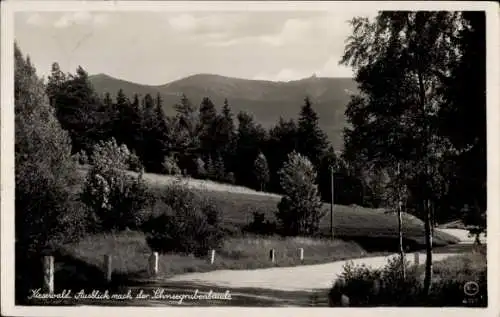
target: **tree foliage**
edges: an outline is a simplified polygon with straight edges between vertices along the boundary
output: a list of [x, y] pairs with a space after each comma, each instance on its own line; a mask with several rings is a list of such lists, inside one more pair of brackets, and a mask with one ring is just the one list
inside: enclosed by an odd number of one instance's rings
[[270, 176], [269, 173], [269, 169], [268, 165], [267, 160], [263, 153], [261, 151], [257, 157], [254, 162], [255, 176], [257, 180], [257, 181], [260, 185], [260, 190], [263, 191], [265, 190], [265, 187], [269, 181]]
[[80, 194], [81, 199], [89, 209], [91, 213], [94, 229], [98, 231], [100, 230], [107, 231], [111, 230], [136, 229], [142, 224], [143, 218], [140, 216], [149, 202], [149, 193], [146, 184], [142, 178], [142, 172], [136, 177], [127, 175], [125, 171], [128, 167], [131, 154], [125, 144], [118, 145], [114, 138], [105, 142], [103, 140], [94, 146], [91, 157], [92, 167], [87, 176], [82, 190]]
[[326, 134], [321, 129], [319, 126], [319, 118], [316, 112], [314, 110], [310, 98], [306, 97], [304, 101], [304, 104], [301, 109], [298, 121], [298, 137], [301, 141], [298, 145], [299, 152], [307, 157], [317, 167], [321, 158], [328, 147], [328, 143]]
[[277, 219], [280, 220], [285, 235], [303, 235], [310, 236], [318, 233], [320, 221], [324, 214], [321, 210], [322, 203], [320, 199], [316, 183], [316, 173], [312, 164], [306, 157], [296, 152], [293, 152], [288, 155], [288, 159], [282, 168], [279, 173], [284, 196], [278, 205]]
[[90, 151], [94, 143], [110, 136], [111, 132], [106, 124], [110, 119], [110, 115], [104, 111], [101, 101], [95, 92], [89, 79], [88, 73], [80, 66], [76, 69], [76, 74], [62, 75], [58, 65], [54, 64], [52, 69], [52, 73], [49, 77], [49, 83], [46, 91], [51, 102], [55, 108], [57, 117], [61, 125], [69, 134], [71, 138], [73, 147], [72, 146], [73, 154], [81, 150]]
[[67, 132], [63, 130], [56, 117], [45, 92], [46, 88], [36, 74], [36, 70], [28, 58], [24, 58], [19, 48], [15, 45], [14, 81], [15, 91], [14, 95], [15, 125], [15, 221], [16, 250], [22, 253], [18, 256], [26, 256], [33, 252], [40, 252], [54, 242], [64, 241], [78, 232], [70, 232], [76, 228], [68, 226], [72, 212], [73, 203], [70, 190], [76, 183], [76, 178], [74, 174], [74, 162], [71, 158], [71, 141]]
[[440, 131], [443, 124], [442, 110], [445, 104], [448, 78], [460, 55], [460, 48], [456, 41], [464, 24], [462, 15], [457, 12], [434, 11], [430, 12], [380, 12], [373, 22], [366, 18], [356, 18], [351, 21], [353, 33], [348, 39], [342, 63], [354, 67], [361, 94], [353, 97], [346, 110], [346, 115], [352, 127], [345, 131], [345, 148], [346, 156], [371, 170], [388, 170], [398, 162], [405, 166], [404, 181], [410, 196], [410, 202], [415, 213], [425, 218], [427, 251], [426, 272], [424, 284], [425, 293], [429, 293], [432, 269], [432, 220], [434, 211], [450, 188], [446, 183], [446, 171], [457, 150], [450, 137], [445, 137]]
[[237, 131], [236, 159], [239, 164], [235, 172], [236, 181], [241, 184], [245, 184], [254, 188], [258, 188], [258, 184], [256, 184], [253, 172], [253, 168], [254, 158], [256, 157], [263, 147], [267, 137], [266, 130], [259, 124], [255, 122], [253, 116], [250, 115], [244, 112], [240, 112], [237, 117], [239, 123]]

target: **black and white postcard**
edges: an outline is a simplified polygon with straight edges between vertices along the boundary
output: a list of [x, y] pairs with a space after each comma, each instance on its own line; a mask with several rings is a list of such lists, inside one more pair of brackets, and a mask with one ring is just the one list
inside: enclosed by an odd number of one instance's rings
[[1, 205], [2, 313], [8, 316], [183, 315], [371, 315], [390, 316], [434, 314], [499, 316], [499, 141], [499, 5], [493, 2], [176, 1], [2, 1]]

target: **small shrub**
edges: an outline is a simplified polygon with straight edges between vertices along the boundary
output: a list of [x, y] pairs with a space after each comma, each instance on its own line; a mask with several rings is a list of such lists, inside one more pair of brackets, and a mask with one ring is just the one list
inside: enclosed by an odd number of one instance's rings
[[380, 270], [372, 269], [364, 265], [354, 266], [351, 260], [345, 264], [343, 272], [335, 283], [329, 294], [330, 300], [333, 306], [340, 305], [340, 300], [342, 295], [347, 295], [350, 300], [350, 304], [357, 306], [368, 306], [373, 301], [373, 297], [380, 291], [374, 288], [375, 283], [380, 280], [381, 272]]
[[[344, 265], [344, 271], [339, 277], [330, 291], [329, 296], [330, 306], [340, 306], [340, 298], [343, 294], [349, 297], [351, 306], [460, 306], [468, 306], [483, 307], [487, 305], [487, 288], [486, 265], [472, 264], [485, 262], [479, 258], [471, 259], [472, 255], [466, 255], [444, 260], [443, 263], [436, 262], [430, 296], [424, 296], [422, 281], [422, 267], [412, 266], [405, 261], [406, 277], [402, 279], [400, 260], [399, 256], [389, 259], [387, 265], [380, 270], [367, 268], [363, 265], [353, 266], [352, 262]], [[464, 284], [471, 281], [477, 283], [479, 287], [479, 292], [468, 302], [464, 291]]]
[[162, 198], [164, 205], [163, 210], [155, 213], [145, 222], [142, 228], [147, 235], [147, 241], [150, 247], [154, 250], [162, 253], [171, 252], [177, 252], [185, 254], [193, 254], [196, 256], [202, 256], [207, 254], [208, 250], [220, 247], [224, 233], [222, 229], [220, 216], [217, 207], [211, 200], [198, 196], [184, 185], [179, 183], [175, 183], [168, 187]]
[[89, 164], [89, 159], [87, 153], [83, 150], [81, 150], [73, 155], [72, 157], [75, 162], [80, 165], [85, 165]]
[[221, 229], [225, 237], [233, 237], [240, 236], [242, 235], [242, 231], [241, 227], [237, 225], [232, 223], [228, 223], [224, 222], [221, 226]]
[[105, 141], [101, 141], [93, 147], [90, 161], [93, 166], [98, 170], [104, 170], [115, 169], [124, 170], [128, 169], [129, 165], [130, 157], [131, 153], [125, 144], [119, 146], [114, 138], [109, 139], [111, 140]]
[[181, 169], [179, 167], [175, 158], [171, 156], [167, 156], [162, 164], [163, 168], [163, 172], [168, 175], [181, 175], [182, 173]]
[[423, 286], [420, 279], [420, 272], [416, 266], [410, 265], [410, 262], [405, 259], [404, 265], [405, 273], [405, 278], [403, 278], [401, 263], [401, 258], [397, 256], [388, 260], [388, 263], [381, 272], [381, 280], [382, 286], [380, 290], [377, 302], [383, 305], [394, 305], [405, 306], [414, 304], [419, 297]]
[[262, 212], [254, 211], [253, 214], [253, 219], [251, 223], [245, 227], [244, 231], [251, 233], [254, 233], [260, 235], [272, 235], [276, 233], [277, 227], [276, 223], [270, 221], [265, 219], [265, 214]]
[[136, 172], [141, 172], [139, 171], [143, 170], [143, 165], [140, 159], [135, 152], [131, 152], [130, 156], [129, 154], [128, 162], [129, 170]]
[[107, 142], [102, 142], [94, 147], [92, 155], [93, 166], [88, 175], [81, 194], [81, 201], [86, 204], [91, 214], [89, 218], [94, 227], [106, 231], [112, 230], [135, 229], [139, 227], [143, 221], [141, 214], [143, 209], [150, 203], [151, 196], [147, 186], [142, 177], [142, 172], [136, 177], [128, 176], [123, 169], [128, 165], [130, 153], [124, 145], [118, 146], [115, 140], [113, 139]]
[[235, 176], [233, 172], [230, 172], [226, 174], [225, 178], [225, 182], [231, 184], [233, 184], [233, 186], [236, 182]]
[[207, 177], [207, 173], [206, 166], [205, 162], [200, 158], [196, 158], [194, 161], [195, 168], [194, 175], [196, 178], [203, 179]]

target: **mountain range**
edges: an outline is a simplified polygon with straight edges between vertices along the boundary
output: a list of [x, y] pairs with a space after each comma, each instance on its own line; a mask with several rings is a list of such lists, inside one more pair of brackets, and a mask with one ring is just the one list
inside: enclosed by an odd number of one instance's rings
[[204, 97], [209, 97], [220, 110], [226, 97], [235, 116], [239, 111], [245, 111], [253, 115], [256, 121], [266, 128], [271, 127], [277, 123], [280, 117], [286, 119], [297, 118], [305, 97], [309, 96], [319, 117], [319, 124], [336, 150], [341, 150], [343, 146], [343, 138], [342, 131], [347, 124], [344, 112], [351, 94], [357, 91], [356, 84], [352, 78], [330, 78], [314, 76], [294, 81], [282, 82], [242, 79], [210, 74], [199, 74], [190, 76], [162, 85], [146, 85], [118, 79], [105, 74], [90, 75], [90, 81], [99, 95], [104, 95], [107, 91], [114, 97], [120, 88], [131, 99], [135, 93], [142, 97], [149, 93], [154, 97], [159, 92], [164, 101], [164, 110], [167, 115], [173, 115], [175, 111], [173, 106], [180, 101], [180, 97], [184, 93], [194, 105], [198, 105]]

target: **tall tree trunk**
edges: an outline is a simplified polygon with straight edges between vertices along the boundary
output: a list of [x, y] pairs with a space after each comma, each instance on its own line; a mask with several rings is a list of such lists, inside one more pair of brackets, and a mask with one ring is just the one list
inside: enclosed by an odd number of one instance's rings
[[333, 216], [334, 210], [334, 173], [333, 168], [332, 166], [330, 170], [331, 176], [331, 193], [330, 212], [330, 230], [331, 238], [333, 241], [334, 237], [334, 214]]
[[435, 221], [435, 205], [433, 204], [431, 204], [430, 212], [431, 218], [431, 235], [434, 236]]
[[402, 215], [401, 208], [402, 207], [398, 206], [398, 222], [399, 242], [399, 248], [401, 264], [402, 275], [403, 279], [406, 279], [405, 257], [405, 255], [403, 243], [402, 221]]
[[401, 266], [401, 271], [403, 280], [407, 279], [406, 278], [405, 256], [403, 241], [402, 220], [402, 205], [401, 196], [400, 191], [401, 193], [401, 188], [399, 182], [400, 176], [400, 165], [398, 162], [397, 169], [397, 182], [398, 204], [397, 209], [398, 223], [399, 243], [399, 247]]
[[432, 233], [431, 226], [432, 228], [431, 220], [432, 222], [430, 211], [431, 211], [430, 204], [430, 200], [425, 198], [424, 208], [425, 220], [424, 218], [425, 226], [425, 233], [426, 255], [425, 271], [424, 286], [424, 295], [427, 296], [430, 294], [432, 278]]
[[[424, 183], [420, 186], [424, 186], [423, 191], [425, 193], [423, 197], [423, 206], [425, 233], [426, 255], [424, 285], [424, 296], [428, 296], [430, 294], [432, 279], [432, 218], [430, 204], [430, 193], [427, 187], [431, 176], [430, 169], [431, 167], [430, 156], [434, 154], [430, 148], [430, 127], [427, 116], [427, 101], [426, 90], [422, 68], [424, 62], [420, 56], [421, 48], [417, 46], [416, 51], [416, 69], [418, 84], [420, 109], [421, 111], [422, 121], [425, 126], [423, 127], [424, 137], [421, 157], [423, 164], [426, 164], [423, 169], [424, 177]], [[417, 26], [417, 32], [420, 30], [419, 26]]]

